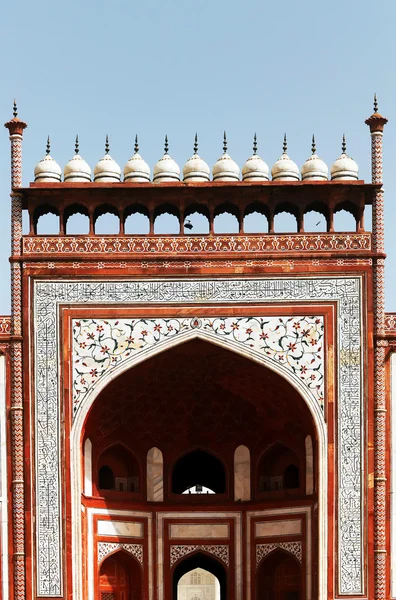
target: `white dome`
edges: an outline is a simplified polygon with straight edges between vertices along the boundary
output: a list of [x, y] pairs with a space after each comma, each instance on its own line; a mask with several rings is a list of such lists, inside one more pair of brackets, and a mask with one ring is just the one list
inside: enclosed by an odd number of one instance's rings
[[142, 158], [138, 152], [139, 149], [138, 144], [138, 138], [136, 134], [135, 141], [135, 152], [133, 156], [129, 159], [124, 168], [124, 181], [128, 182], [137, 183], [150, 182], [150, 168], [146, 162]]
[[58, 164], [50, 155], [50, 140], [48, 136], [47, 142], [46, 155], [43, 159], [39, 161], [34, 170], [34, 182], [61, 182], [62, 169]]
[[257, 154], [257, 139], [255, 134], [254, 139], [253, 150], [253, 154], [246, 162], [242, 169], [242, 177], [243, 181], [269, 181], [269, 170], [268, 166]]
[[214, 165], [212, 169], [213, 181], [239, 181], [240, 173], [239, 167], [226, 152], [227, 148], [227, 143], [226, 134], [224, 131], [224, 138], [223, 147], [224, 153], [217, 161]]
[[79, 154], [79, 148], [78, 137], [77, 135], [75, 146], [75, 154], [72, 159], [68, 162], [64, 168], [64, 182], [91, 182], [91, 170], [88, 164], [83, 160]]
[[324, 181], [328, 181], [328, 168], [324, 161], [317, 156], [316, 151], [315, 139], [313, 135], [312, 140], [312, 153], [310, 157], [305, 162], [301, 169], [302, 180], [305, 181], [309, 180]]
[[109, 147], [108, 136], [106, 136], [105, 153], [104, 157], [99, 160], [94, 169], [94, 181], [97, 182], [102, 183], [119, 182], [121, 178], [121, 169], [119, 165], [113, 160], [109, 153]]
[[183, 181], [188, 182], [201, 182], [210, 181], [210, 169], [206, 162], [198, 156], [198, 145], [197, 134], [195, 137], [194, 149], [194, 153], [192, 157], [188, 159], [183, 168]]
[[342, 154], [338, 157], [331, 167], [330, 171], [331, 173], [331, 180], [358, 180], [358, 166], [356, 162], [350, 157], [346, 153], [346, 149], [345, 134], [343, 137]]
[[275, 162], [271, 170], [272, 179], [275, 181], [299, 181], [299, 170], [297, 165], [289, 157], [286, 152], [287, 150], [287, 146], [286, 133], [284, 139], [283, 149], [283, 153], [279, 159]]
[[168, 153], [168, 139], [165, 135], [165, 141], [164, 154], [162, 158], [158, 161], [154, 167], [153, 172], [153, 182], [158, 183], [167, 182], [171, 182], [180, 181], [180, 169], [176, 162], [172, 159]]

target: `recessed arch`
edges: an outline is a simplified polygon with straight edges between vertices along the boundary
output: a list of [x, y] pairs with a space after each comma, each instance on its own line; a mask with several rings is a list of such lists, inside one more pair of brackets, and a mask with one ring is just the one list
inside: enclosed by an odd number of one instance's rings
[[143, 596], [142, 581], [142, 573], [141, 568], [137, 560], [129, 553], [122, 549], [117, 549], [106, 556], [98, 565], [98, 587], [99, 597], [109, 597], [142, 600]]
[[304, 589], [301, 565], [299, 561], [294, 554], [282, 548], [277, 547], [270, 552], [260, 561], [257, 569], [255, 586], [256, 588], [256, 600], [266, 600], [269, 598], [290, 598], [290, 600], [305, 600], [303, 595]]
[[221, 460], [211, 452], [198, 448], [185, 453], [177, 460], [173, 466], [172, 473], [172, 494], [183, 494], [192, 487], [201, 486], [208, 489], [217, 494], [225, 494], [227, 487], [227, 474], [225, 466]]

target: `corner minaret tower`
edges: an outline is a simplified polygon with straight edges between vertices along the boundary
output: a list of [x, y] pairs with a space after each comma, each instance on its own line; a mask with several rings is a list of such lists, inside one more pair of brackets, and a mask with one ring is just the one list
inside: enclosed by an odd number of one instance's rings
[[23, 414], [22, 375], [22, 332], [21, 319], [22, 297], [21, 262], [22, 212], [22, 197], [18, 190], [22, 185], [22, 145], [23, 131], [28, 125], [18, 118], [17, 107], [14, 99], [13, 118], [4, 125], [8, 129], [11, 143], [11, 367], [12, 371], [11, 422], [12, 456], [12, 494], [14, 569], [14, 598], [20, 600], [25, 599], [25, 525], [24, 502], [24, 467]]
[[385, 314], [385, 298], [384, 275], [385, 260], [384, 247], [384, 198], [382, 184], [382, 140], [384, 127], [388, 120], [379, 114], [376, 94], [374, 97], [374, 112], [365, 122], [369, 126], [371, 135], [371, 150], [372, 182], [381, 185], [374, 193], [373, 204], [373, 249], [376, 254], [374, 258], [374, 326], [375, 341], [374, 370], [375, 374], [374, 381], [374, 478], [375, 482], [374, 497], [374, 560], [375, 596], [376, 600], [385, 599], [387, 592], [386, 562], [387, 558], [386, 539], [387, 522], [386, 507], [386, 401], [385, 378], [385, 350], [384, 341], [379, 337], [384, 334]]

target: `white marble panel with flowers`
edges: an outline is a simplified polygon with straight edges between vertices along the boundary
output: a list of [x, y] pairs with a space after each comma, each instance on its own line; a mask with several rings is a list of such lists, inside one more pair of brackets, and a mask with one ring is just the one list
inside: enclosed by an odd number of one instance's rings
[[324, 316], [271, 316], [263, 317], [242, 317], [147, 318], [125, 319], [85, 319], [73, 320], [72, 328], [73, 336], [73, 412], [75, 416], [88, 393], [105, 375], [121, 366], [125, 361], [129, 361], [140, 352], [148, 350], [155, 345], [164, 344], [172, 338], [182, 337], [193, 330], [201, 329], [206, 335], [222, 338], [223, 342], [237, 343], [275, 363], [281, 363], [284, 369], [289, 370], [305, 385], [316, 398], [323, 409], [324, 395]]

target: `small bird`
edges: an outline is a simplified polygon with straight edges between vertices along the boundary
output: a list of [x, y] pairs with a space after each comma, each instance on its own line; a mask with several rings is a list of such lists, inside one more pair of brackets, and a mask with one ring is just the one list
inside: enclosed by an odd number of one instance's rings
[[189, 230], [192, 230], [193, 228], [193, 226], [190, 220], [188, 220], [184, 223], [184, 227]]
[[316, 223], [316, 227], [320, 225], [321, 221], [319, 221]]

